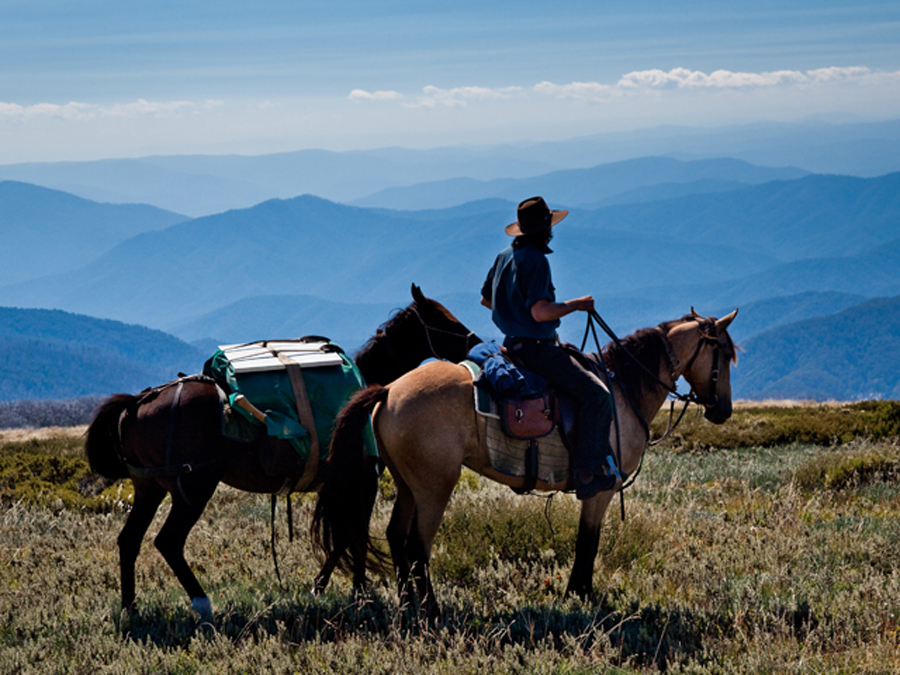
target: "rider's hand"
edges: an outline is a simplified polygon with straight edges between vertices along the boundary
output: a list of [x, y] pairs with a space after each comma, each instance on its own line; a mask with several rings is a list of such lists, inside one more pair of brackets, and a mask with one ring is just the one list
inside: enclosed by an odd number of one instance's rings
[[576, 307], [576, 311], [583, 311], [590, 312], [594, 310], [594, 301], [593, 297], [589, 295], [578, 298], [571, 301]]

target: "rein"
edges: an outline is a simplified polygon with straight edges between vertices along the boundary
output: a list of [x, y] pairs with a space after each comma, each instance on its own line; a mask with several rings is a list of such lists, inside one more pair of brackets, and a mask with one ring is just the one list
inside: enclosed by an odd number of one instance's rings
[[[624, 388], [622, 389], [626, 399], [638, 417], [647, 435], [648, 444], [653, 447], [666, 439], [680, 423], [689, 405], [695, 403], [709, 408], [715, 406], [718, 401], [717, 389], [719, 374], [719, 361], [720, 347], [715, 322], [707, 321], [705, 327], [698, 317], [691, 317], [700, 324], [700, 337], [694, 352], [684, 368], [683, 372], [689, 371], [704, 345], [713, 345], [713, 364], [710, 376], [710, 395], [703, 397], [698, 396], [693, 388], [686, 394], [678, 393], [676, 372], [680, 364], [666, 336], [662, 335], [666, 351], [666, 357], [673, 382], [672, 386], [663, 381], [628, 350], [614, 332], [596, 311], [592, 310], [588, 315], [587, 324], [582, 349], [586, 343], [589, 331], [593, 333], [598, 352], [602, 353], [594, 326], [595, 321], [621, 350], [653, 380], [668, 392], [672, 398], [667, 429], [660, 438], [651, 441], [649, 425]], [[676, 400], [685, 404], [674, 425], [672, 420]], [[605, 362], [601, 356], [599, 360], [605, 368]]]

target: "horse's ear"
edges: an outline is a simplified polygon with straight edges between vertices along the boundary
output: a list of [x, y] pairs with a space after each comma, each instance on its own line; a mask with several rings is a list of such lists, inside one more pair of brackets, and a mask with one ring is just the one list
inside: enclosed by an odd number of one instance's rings
[[693, 306], [691, 306], [690, 312], [692, 317], [695, 319], [699, 319], [703, 318], [701, 315], [696, 312]]
[[728, 328], [738, 313], [738, 309], [735, 309], [733, 312], [720, 319], [716, 321], [716, 327], [718, 331], [722, 331]]
[[424, 295], [421, 290], [414, 282], [411, 286], [411, 293], [414, 300], [418, 304], [423, 304], [427, 302], [427, 299]]

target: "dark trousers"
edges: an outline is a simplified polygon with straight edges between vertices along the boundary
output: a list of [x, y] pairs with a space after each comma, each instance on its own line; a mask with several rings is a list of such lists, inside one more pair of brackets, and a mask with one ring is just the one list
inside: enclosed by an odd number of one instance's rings
[[576, 421], [578, 441], [573, 460], [574, 470], [595, 474], [604, 473], [607, 455], [613, 455], [609, 437], [612, 418], [612, 404], [609, 392], [603, 382], [595, 375], [585, 369], [554, 341], [516, 338], [506, 338], [504, 344], [512, 358], [524, 367], [549, 381], [554, 388], [571, 396], [576, 407]]

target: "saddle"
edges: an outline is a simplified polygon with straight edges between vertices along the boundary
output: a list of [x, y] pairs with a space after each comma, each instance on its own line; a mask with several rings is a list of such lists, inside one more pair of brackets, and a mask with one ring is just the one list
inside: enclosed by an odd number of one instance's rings
[[[539, 440], [557, 431], [570, 459], [577, 442], [575, 426], [575, 406], [570, 397], [551, 388], [548, 382], [514, 363], [501, 347], [493, 343], [482, 343], [469, 352], [469, 361], [478, 366], [478, 373], [473, 372], [473, 378], [476, 389], [477, 407], [482, 414], [486, 414], [491, 401], [503, 433], [513, 439], [528, 441], [525, 460], [525, 486], [516, 492], [527, 492], [535, 488], [541, 461]], [[575, 354], [576, 358], [583, 359], [582, 353], [569, 344], [563, 347]]]

